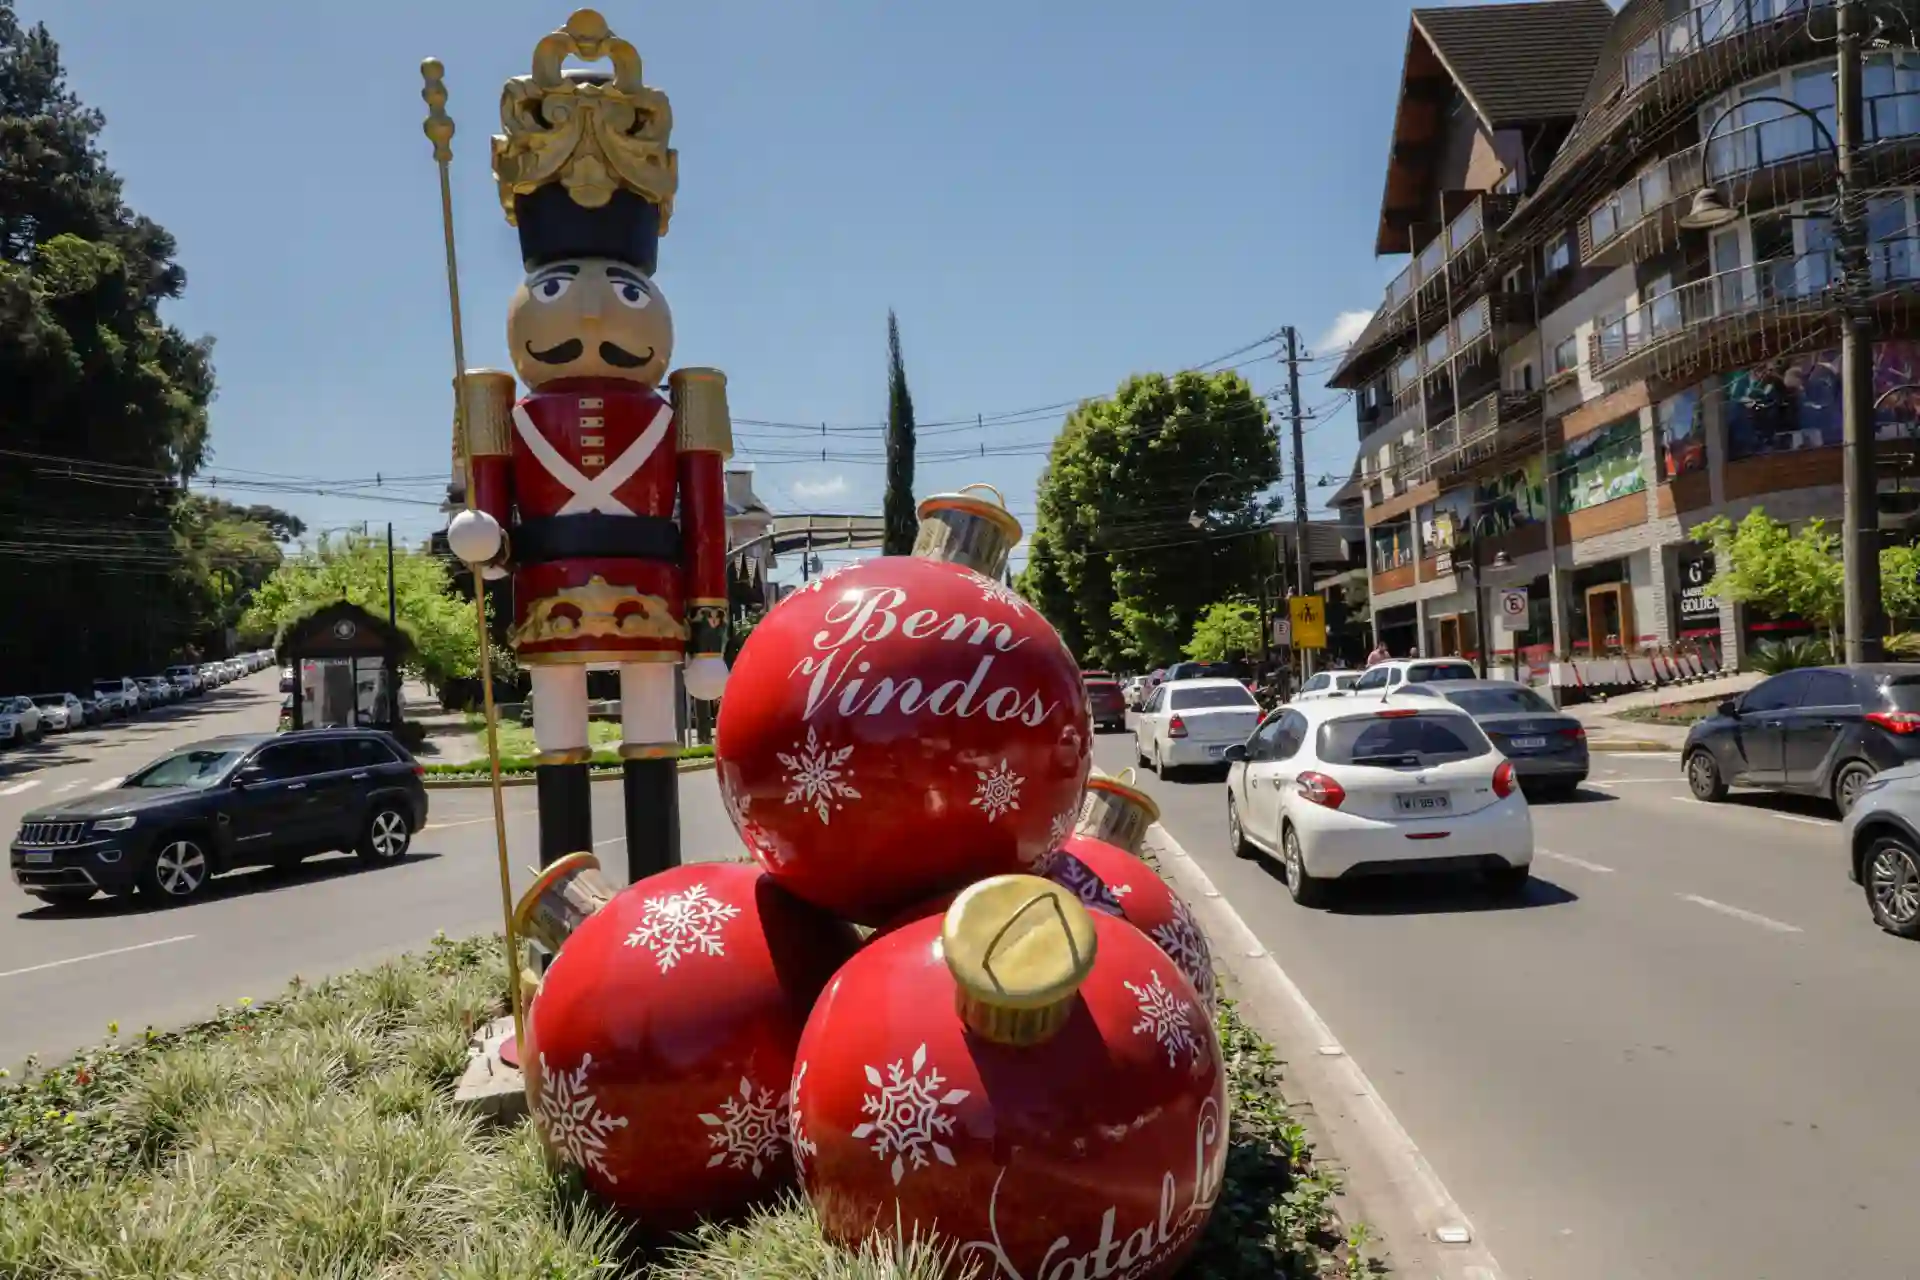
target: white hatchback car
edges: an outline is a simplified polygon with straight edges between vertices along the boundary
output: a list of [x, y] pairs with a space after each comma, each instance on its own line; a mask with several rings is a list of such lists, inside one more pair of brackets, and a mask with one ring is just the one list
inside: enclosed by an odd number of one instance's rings
[[1309, 678], [1290, 701], [1297, 702], [1346, 696], [1364, 674], [1358, 671], [1338, 670], [1317, 673]]
[[1242, 682], [1224, 678], [1202, 678], [1161, 683], [1151, 692], [1134, 718], [1137, 759], [1164, 776], [1183, 767], [1223, 764], [1228, 748], [1245, 741], [1261, 720], [1258, 702]]
[[1228, 839], [1240, 857], [1263, 851], [1281, 859], [1292, 898], [1312, 906], [1335, 880], [1430, 871], [1479, 871], [1504, 895], [1524, 893], [1534, 853], [1530, 813], [1511, 763], [1498, 753], [1470, 716], [1442, 698], [1408, 696], [1383, 699], [1330, 699], [1283, 707], [1269, 717], [1245, 744], [1228, 751]]

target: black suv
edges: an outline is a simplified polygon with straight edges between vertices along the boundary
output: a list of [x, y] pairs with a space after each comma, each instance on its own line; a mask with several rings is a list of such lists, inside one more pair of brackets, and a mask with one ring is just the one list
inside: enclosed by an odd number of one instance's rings
[[25, 892], [57, 905], [80, 904], [99, 892], [117, 895], [136, 889], [158, 901], [175, 904], [200, 894], [210, 876], [235, 868], [266, 865], [289, 866], [315, 854], [352, 848], [369, 864], [404, 859], [413, 834], [425, 824], [428, 806], [421, 769], [399, 743], [385, 733], [363, 730], [315, 730], [283, 735], [254, 734], [215, 738], [179, 749], [126, 778], [117, 788], [47, 806], [26, 815], [10, 849], [13, 878]]
[[1683, 751], [1683, 768], [1692, 793], [1702, 801], [1721, 800], [1730, 784], [1829, 798], [1844, 816], [1858, 797], [1861, 785], [1877, 772], [1920, 758], [1920, 663], [1879, 663], [1793, 670], [1768, 678], [1690, 729]]

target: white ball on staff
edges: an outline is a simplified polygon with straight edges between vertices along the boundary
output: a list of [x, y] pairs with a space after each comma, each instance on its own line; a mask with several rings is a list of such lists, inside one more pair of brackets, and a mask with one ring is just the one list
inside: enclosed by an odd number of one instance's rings
[[469, 510], [458, 513], [449, 524], [447, 532], [448, 544], [453, 553], [469, 565], [486, 563], [499, 553], [503, 540], [503, 532], [497, 520], [484, 512]]

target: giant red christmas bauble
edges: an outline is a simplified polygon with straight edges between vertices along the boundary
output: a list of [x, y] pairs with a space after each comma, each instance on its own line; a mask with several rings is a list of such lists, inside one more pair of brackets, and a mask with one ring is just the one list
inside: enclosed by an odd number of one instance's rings
[[528, 1010], [521, 1056], [533, 1119], [551, 1156], [582, 1169], [587, 1187], [657, 1231], [683, 1230], [701, 1217], [724, 1216], [790, 1184], [792, 1168], [786, 1117], [794, 1051], [815, 997], [858, 942], [850, 928], [788, 894], [748, 863], [701, 863], [674, 868], [628, 887], [578, 926], [556, 956]]
[[719, 718], [716, 745], [720, 787], [745, 844], [776, 881], [805, 899], [860, 923], [877, 924], [912, 904], [987, 876], [1041, 867], [1074, 821], [1090, 761], [1090, 719], [1078, 667], [1049, 623], [1005, 585], [958, 564], [913, 556], [876, 559], [819, 577], [776, 606], [754, 629], [732, 670]]
[[1137, 928], [1117, 918], [1089, 913], [1064, 888], [1031, 876], [995, 877], [963, 892], [946, 915], [905, 925], [850, 960], [818, 1001], [800, 1045], [791, 1094], [793, 1135], [804, 1186], [829, 1238], [850, 1246], [875, 1233], [935, 1231], [957, 1247], [954, 1270], [973, 1262], [984, 1276], [1012, 1280], [1075, 1276], [1169, 1277], [1196, 1243], [1220, 1188], [1227, 1146], [1224, 1076], [1214, 1029], [1190, 983]]

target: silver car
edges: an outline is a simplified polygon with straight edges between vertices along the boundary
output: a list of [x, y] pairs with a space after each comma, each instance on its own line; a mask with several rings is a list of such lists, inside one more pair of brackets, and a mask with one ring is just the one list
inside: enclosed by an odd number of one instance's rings
[[1865, 780], [1841, 826], [1851, 880], [1862, 886], [1871, 915], [1883, 929], [1902, 938], [1920, 940], [1920, 762], [1897, 766]]

